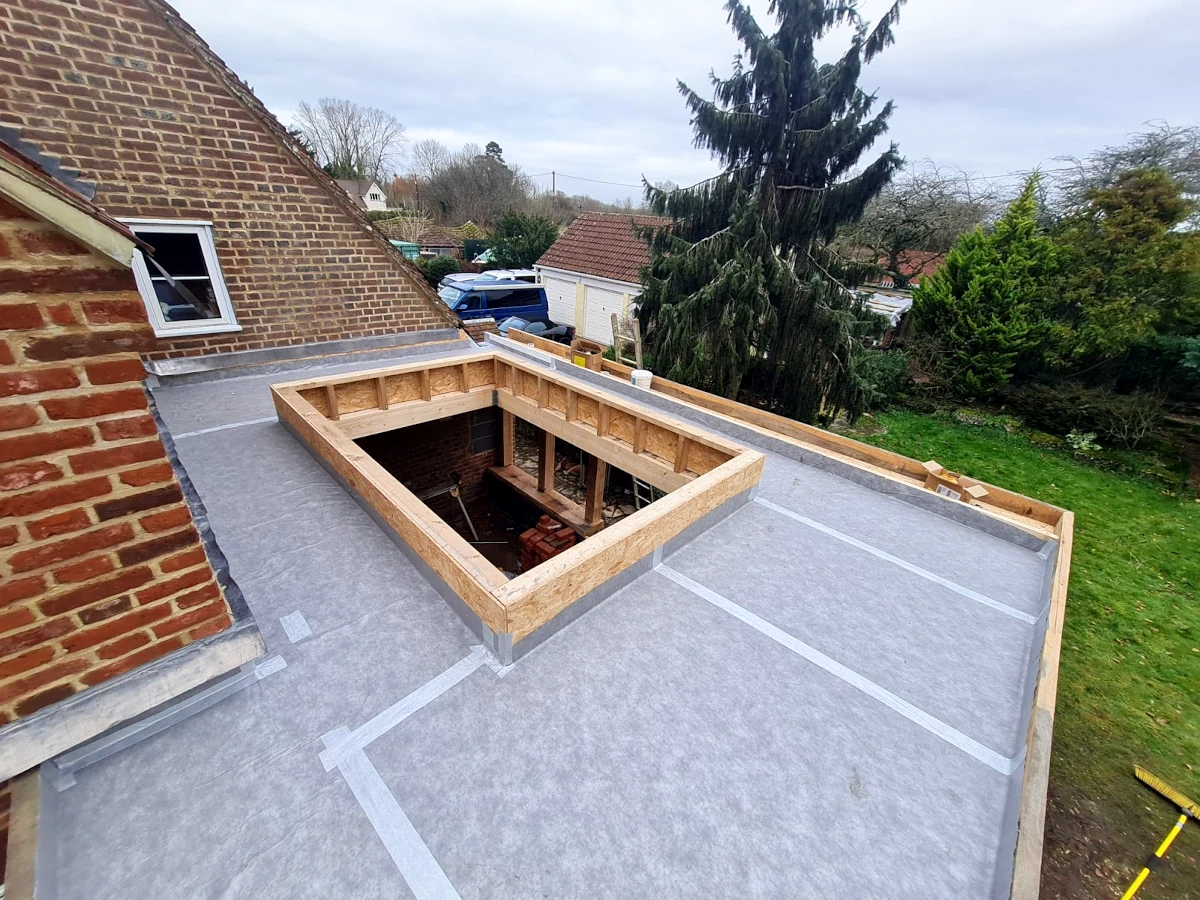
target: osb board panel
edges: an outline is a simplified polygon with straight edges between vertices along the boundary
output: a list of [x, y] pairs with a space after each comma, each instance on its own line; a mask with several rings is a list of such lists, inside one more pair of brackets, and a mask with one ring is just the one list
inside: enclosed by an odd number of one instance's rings
[[343, 415], [347, 413], [368, 409], [378, 408], [378, 400], [375, 380], [336, 385], [335, 390], [339, 414]]
[[461, 379], [459, 366], [455, 365], [438, 368], [430, 370], [430, 380], [431, 392], [433, 396], [453, 392], [461, 391]]
[[703, 475], [730, 459], [729, 455], [700, 443], [693, 441], [690, 448], [687, 469], [699, 475]]
[[421, 378], [419, 372], [413, 372], [386, 377], [386, 383], [388, 400], [389, 404], [396, 404], [421, 398]]
[[329, 410], [326, 396], [326, 392], [324, 388], [315, 388], [309, 390], [301, 391], [300, 395], [310, 404], [323, 416], [328, 418], [329, 414]]
[[765, 457], [754, 451], [746, 451], [721, 471], [716, 471], [683, 487], [639, 512], [512, 580], [500, 589], [500, 597], [507, 607], [508, 624], [516, 642], [521, 640], [574, 602], [636, 562], [720, 505], [759, 482]]
[[675, 433], [668, 430], [651, 422], [647, 421], [645, 425], [646, 444], [645, 450], [673, 465], [675, 460], [678, 443], [678, 437]]
[[551, 383], [549, 387], [548, 407], [554, 410], [565, 413], [567, 392], [565, 388], [555, 383]]
[[590, 425], [595, 426], [598, 419], [598, 405], [597, 401], [590, 397], [583, 395], [577, 395], [577, 405], [576, 409], [577, 421]]
[[467, 364], [467, 372], [468, 388], [471, 388], [493, 384], [495, 379], [494, 373], [495, 369], [494, 365], [492, 361], [482, 361]]
[[610, 408], [608, 435], [619, 439], [633, 445], [635, 422], [634, 417], [619, 410]]
[[527, 397], [536, 401], [538, 397], [539, 383], [539, 379], [536, 377], [527, 373], [522, 373], [521, 384], [521, 392], [522, 396]]
[[277, 413], [313, 451], [323, 459], [415, 550], [488, 626], [500, 633], [507, 630], [506, 612], [494, 592], [506, 583], [502, 573], [368, 455], [338, 431], [332, 423], [304, 408], [296, 394], [285, 395], [272, 388]]

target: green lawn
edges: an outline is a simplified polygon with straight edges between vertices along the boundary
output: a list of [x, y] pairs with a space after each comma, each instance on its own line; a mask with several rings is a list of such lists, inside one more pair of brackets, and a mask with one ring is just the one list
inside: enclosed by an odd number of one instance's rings
[[[1200, 802], [1200, 505], [1195, 495], [1134, 474], [1118, 474], [1075, 461], [1068, 451], [1037, 446], [1023, 433], [1008, 434], [1001, 427], [962, 425], [948, 417], [895, 411], [868, 423], [885, 427], [885, 434], [854, 434], [863, 440], [921, 460], [934, 459], [950, 468], [1069, 509], [1076, 513], [1075, 545], [1063, 642], [1055, 732], [1044, 897], [1117, 897], [1176, 818], [1170, 806], [1132, 779], [1132, 766], [1137, 762]], [[1138, 898], [1200, 898], [1200, 823], [1192, 822], [1173, 847], [1163, 870], [1152, 875]]]

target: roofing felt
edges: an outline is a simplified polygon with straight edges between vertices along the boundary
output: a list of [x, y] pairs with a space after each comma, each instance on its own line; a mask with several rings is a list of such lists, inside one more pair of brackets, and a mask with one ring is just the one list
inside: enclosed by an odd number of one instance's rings
[[536, 263], [536, 265], [592, 275], [633, 284], [640, 284], [640, 268], [650, 262], [649, 250], [644, 240], [635, 232], [635, 228], [664, 226], [670, 223], [669, 219], [652, 216], [623, 214], [606, 214], [585, 212], [580, 215]]
[[[292, 374], [159, 387], [155, 399], [272, 654], [287, 666], [202, 713], [77, 773], [77, 783], [56, 796], [56, 880], [61, 900], [148, 897], [562, 898], [787, 897], [989, 898], [1007, 896], [1029, 700], [1044, 623], [1045, 548], [1031, 535], [945, 517], [904, 497], [769, 449], [758, 495], [649, 559], [626, 586], [506, 668], [499, 671], [423, 573], [288, 432], [275, 422], [267, 386]], [[357, 367], [323, 363], [301, 370], [306, 377]]]

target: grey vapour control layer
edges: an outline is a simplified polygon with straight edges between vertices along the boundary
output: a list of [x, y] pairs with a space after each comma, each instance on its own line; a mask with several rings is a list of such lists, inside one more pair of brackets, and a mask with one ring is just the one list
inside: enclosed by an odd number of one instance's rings
[[[698, 524], [629, 571], [619, 590], [578, 615], [503, 668], [419, 568], [272, 416], [267, 376], [159, 388], [155, 397], [223, 551], [268, 644], [288, 665], [202, 713], [77, 772], [77, 784], [55, 795], [57, 897], [63, 900], [340, 897], [369, 898], [774, 897], [1001, 898], [1011, 877], [1021, 757], [1053, 555], [947, 516], [771, 451], [757, 496]], [[438, 679], [474, 654], [471, 670], [442, 691]], [[334, 735], [369, 739], [336, 759]], [[312, 635], [292, 644], [285, 627], [303, 619]], [[315, 365], [286, 379], [323, 375], [341, 366]], [[1035, 617], [1032, 626], [995, 605]]]

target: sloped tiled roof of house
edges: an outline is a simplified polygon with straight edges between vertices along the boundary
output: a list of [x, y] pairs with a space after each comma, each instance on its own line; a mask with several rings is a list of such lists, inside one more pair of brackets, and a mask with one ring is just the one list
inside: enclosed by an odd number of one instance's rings
[[581, 214], [538, 261], [536, 265], [576, 272], [633, 284], [640, 283], [640, 268], [649, 263], [649, 249], [643, 240], [634, 232], [634, 227], [649, 227], [670, 224], [670, 219], [644, 215], [588, 213]]
[[418, 245], [422, 247], [462, 247], [462, 239], [455, 235], [451, 229], [435, 227], [424, 232], [417, 240]]
[[[897, 269], [906, 276], [914, 286], [924, 277], [932, 276], [940, 268], [946, 257], [946, 253], [930, 251], [919, 251], [914, 250], [900, 252], [897, 264]], [[879, 279], [878, 283], [884, 286], [893, 286], [894, 280], [890, 275], [884, 275]], [[889, 269], [889, 259], [885, 256], [878, 259], [878, 265], [885, 269]]]

